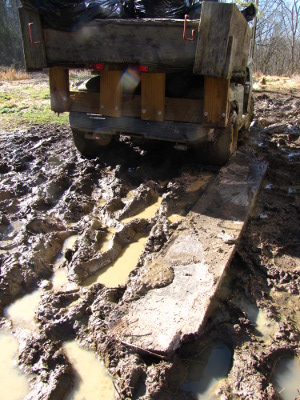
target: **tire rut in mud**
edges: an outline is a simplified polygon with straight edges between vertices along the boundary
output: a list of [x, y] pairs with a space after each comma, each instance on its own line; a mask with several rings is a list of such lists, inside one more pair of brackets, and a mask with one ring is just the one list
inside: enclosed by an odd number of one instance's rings
[[[41, 296], [35, 315], [36, 325], [33, 333], [13, 325], [3, 315], [0, 326], [12, 328], [20, 343], [19, 365], [31, 375], [31, 391], [28, 398], [60, 399], [69, 391], [72, 384], [72, 367], [62, 349], [62, 342], [75, 337], [85, 347], [97, 351], [114, 378], [119, 398], [162, 399], [194, 399], [196, 395], [181, 390], [193, 359], [211, 344], [221, 342], [231, 350], [230, 373], [217, 389], [224, 398], [275, 399], [279, 396], [272, 384], [272, 372], [279, 358], [289, 355], [299, 355], [299, 326], [300, 322], [299, 285], [299, 181], [300, 147], [298, 115], [295, 111], [300, 101], [294, 96], [257, 93], [256, 117], [250, 138], [244, 140], [244, 151], [261, 155], [269, 162], [269, 169], [255, 208], [243, 234], [237, 253], [230, 266], [201, 337], [192, 338], [169, 360], [158, 358], [129, 347], [110, 334], [110, 327], [119, 316], [120, 307], [151, 288], [167, 284], [172, 278], [172, 271], [164, 271], [162, 279], [155, 270], [147, 285], [138, 286], [137, 275], [143, 271], [144, 262], [158, 252], [180, 223], [180, 218], [170, 218], [173, 214], [184, 217], [216, 174], [217, 169], [201, 166], [187, 154], [175, 152], [169, 144], [136, 146], [126, 137], [100, 158], [89, 160], [81, 158], [74, 148], [69, 128], [38, 126], [23, 131], [1, 132], [0, 240], [0, 302], [2, 313], [16, 299], [38, 289]], [[140, 237], [147, 237], [145, 248], [129, 275], [134, 291], [129, 295], [124, 286], [109, 288], [100, 283], [86, 284], [89, 278], [118, 258], [129, 245], [138, 241]], [[59, 269], [68, 273], [69, 284], [57, 288], [51, 279]], [[137, 216], [155, 203], [159, 204], [150, 215], [123, 223], [126, 218]]]

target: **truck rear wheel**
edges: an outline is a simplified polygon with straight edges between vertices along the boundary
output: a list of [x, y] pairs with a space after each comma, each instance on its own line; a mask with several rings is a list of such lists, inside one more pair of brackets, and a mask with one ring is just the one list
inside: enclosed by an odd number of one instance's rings
[[85, 157], [95, 157], [99, 156], [104, 149], [111, 145], [113, 141], [114, 135], [104, 134], [97, 134], [97, 138], [88, 138], [88, 132], [82, 131], [75, 128], [71, 128], [72, 130], [74, 143], [78, 151]]
[[196, 153], [197, 160], [205, 164], [222, 165], [226, 163], [229, 159], [231, 155], [235, 152], [237, 148], [238, 132], [238, 128], [236, 122], [236, 113], [234, 112], [231, 117], [228, 126], [225, 128], [215, 128], [213, 136], [211, 139], [204, 143], [197, 145], [194, 149]]

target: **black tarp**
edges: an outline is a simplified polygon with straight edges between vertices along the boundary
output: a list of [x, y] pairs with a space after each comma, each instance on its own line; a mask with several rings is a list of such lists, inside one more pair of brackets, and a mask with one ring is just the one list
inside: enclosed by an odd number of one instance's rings
[[37, 10], [41, 15], [44, 26], [61, 30], [65, 30], [69, 31], [78, 29], [83, 25], [97, 18], [103, 19], [110, 18], [114, 19], [147, 18], [184, 18], [184, 14], [189, 14], [190, 18], [199, 18], [202, 0], [84, 0], [64, 0], [21, 0], [22, 6]]

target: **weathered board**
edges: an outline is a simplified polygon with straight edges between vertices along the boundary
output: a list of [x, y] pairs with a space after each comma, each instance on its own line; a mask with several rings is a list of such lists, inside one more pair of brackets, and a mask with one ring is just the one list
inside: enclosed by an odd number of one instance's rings
[[[165, 98], [165, 107], [164, 120], [169, 121], [176, 121], [196, 123], [202, 123], [202, 118], [203, 100], [197, 99]], [[93, 113], [99, 113], [99, 93], [77, 92], [70, 92], [70, 106], [69, 111]], [[141, 96], [135, 95], [123, 95], [122, 100], [121, 112], [122, 116], [140, 118], [141, 114]]]
[[[253, 205], [266, 170], [266, 163], [251, 158], [245, 154], [237, 152], [231, 159], [228, 165], [221, 169], [216, 179], [198, 202], [161, 251], [144, 268], [143, 278], [146, 286], [151, 280], [151, 271], [147, 277], [147, 271], [155, 270], [155, 265], [161, 266], [161, 271], [172, 271], [173, 281], [163, 287], [153, 288], [136, 300], [124, 305], [123, 314], [117, 321], [112, 321], [111, 326], [113, 334], [123, 342], [141, 351], [149, 352], [167, 356], [171, 355], [186, 338], [195, 336], [201, 331], [209, 314], [209, 308], [218, 290], [226, 269], [234, 254], [236, 246]], [[132, 290], [129, 281], [128, 291]]]
[[212, 76], [205, 76], [204, 85], [204, 94], [203, 117], [203, 123], [206, 125], [217, 126], [222, 127], [226, 127], [228, 123], [229, 112], [230, 108], [229, 105], [228, 96], [230, 84], [230, 80], [229, 79], [210, 77]]
[[204, 2], [202, 5], [202, 9], [199, 26], [194, 68], [194, 74], [203, 75], [207, 75], [217, 77], [230, 78], [234, 71], [245, 71], [247, 66], [248, 60], [249, 49], [251, 38], [251, 30], [247, 22], [235, 4]]
[[54, 67], [49, 69], [50, 98], [51, 100], [51, 110], [58, 113], [62, 113], [68, 111], [70, 107], [69, 79], [69, 70], [61, 67]]
[[141, 76], [141, 120], [164, 121], [165, 105], [165, 83], [166, 73], [143, 73]]
[[[51, 29], [47, 29], [47, 35], [46, 48], [48, 65], [63, 65], [72, 66], [93, 63], [141, 64], [181, 68], [188, 68], [192, 70], [195, 56], [196, 40], [192, 42], [184, 41], [183, 36], [184, 20], [158, 19], [141, 19], [139, 20], [96, 20], [88, 24], [78, 31], [70, 32], [65, 32]], [[189, 29], [197, 29], [199, 21], [195, 20], [187, 23]]]
[[[22, 34], [24, 56], [26, 68], [27, 71], [33, 71], [40, 70], [47, 67], [47, 63], [46, 56], [44, 38], [40, 16], [38, 12], [24, 8], [20, 8], [19, 12]], [[31, 24], [31, 29], [33, 42], [39, 42], [37, 43], [31, 43], [29, 28], [29, 24]]]
[[104, 115], [114, 117], [121, 117], [122, 95], [121, 79], [122, 71], [118, 70], [108, 70], [101, 72], [101, 80], [100, 103], [100, 107], [98, 112]]
[[200, 124], [183, 122], [167, 121], [160, 122], [154, 121], [144, 121], [139, 118], [127, 117], [113, 118], [115, 117], [105, 117], [97, 114], [78, 112], [70, 112], [70, 123], [71, 127], [84, 131], [91, 132], [98, 132], [104, 129], [125, 133], [141, 135], [148, 139], [170, 140], [174, 142], [184, 143], [188, 142], [192, 145], [192, 142], [198, 143], [206, 140], [209, 134], [210, 128]]

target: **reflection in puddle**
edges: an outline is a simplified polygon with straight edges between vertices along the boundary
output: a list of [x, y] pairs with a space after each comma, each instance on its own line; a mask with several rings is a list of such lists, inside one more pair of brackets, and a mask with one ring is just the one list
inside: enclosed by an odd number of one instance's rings
[[115, 391], [111, 377], [108, 374], [102, 362], [98, 360], [95, 354], [91, 351], [86, 350], [82, 348], [74, 341], [64, 343], [63, 347], [65, 352], [72, 365], [72, 367], [75, 371], [74, 387], [71, 393], [66, 398], [66, 400], [92, 400], [96, 399], [103, 400], [114, 400]]
[[186, 191], [187, 193], [191, 193], [200, 191], [209, 181], [212, 177], [213, 175], [210, 173], [203, 173], [200, 178], [198, 178], [193, 182], [189, 185]]
[[204, 173], [199, 177], [195, 177], [193, 182], [190, 182], [186, 189], [180, 195], [180, 199], [171, 200], [168, 209], [168, 218], [171, 223], [175, 223], [179, 222], [184, 219], [184, 218], [197, 202], [202, 191], [204, 190], [215, 175], [211, 173]]
[[242, 308], [244, 308], [247, 314], [247, 318], [255, 325], [258, 332], [263, 338], [265, 342], [271, 340], [271, 336], [274, 334], [275, 328], [276, 327], [275, 322], [267, 318], [264, 310], [260, 310], [257, 306], [249, 303], [245, 301], [242, 301], [241, 304]]
[[102, 253], [106, 252], [109, 248], [109, 244], [116, 230], [114, 229], [116, 228], [107, 228], [107, 234], [101, 238], [100, 245], [100, 249], [101, 253]]
[[295, 399], [299, 396], [300, 392], [300, 360], [296, 358], [290, 357], [284, 357], [277, 362], [271, 379], [277, 391], [280, 395], [283, 400], [288, 400]]
[[106, 200], [101, 198], [101, 199], [98, 200], [98, 206], [101, 207], [105, 205], [106, 204]]
[[149, 219], [153, 217], [160, 206], [162, 201], [162, 197], [159, 197], [155, 203], [147, 207], [141, 212], [135, 215], [121, 220], [122, 223], [127, 223], [135, 219]]
[[18, 351], [18, 342], [13, 335], [8, 333], [0, 332], [0, 366], [1, 388], [1, 398], [8, 400], [21, 400], [25, 398], [29, 391], [29, 386], [26, 377], [21, 372], [15, 364], [14, 360]]
[[54, 271], [53, 275], [51, 279], [53, 289], [56, 290], [60, 288], [65, 287], [68, 289], [76, 288], [78, 286], [74, 283], [70, 283], [67, 277], [67, 270], [66, 268], [62, 268], [62, 265], [65, 259], [64, 256], [65, 252], [69, 249], [72, 249], [75, 243], [78, 238], [78, 235], [72, 235], [64, 241], [61, 252], [58, 255], [54, 263]]
[[67, 274], [67, 269], [65, 268], [58, 268], [54, 273], [51, 280], [53, 290], [55, 290], [71, 285], [76, 287], [76, 284], [71, 283], [68, 281]]
[[12, 304], [6, 307], [4, 313], [5, 317], [11, 320], [15, 326], [17, 325], [23, 328], [32, 328], [34, 325], [34, 320], [35, 312], [38, 306], [41, 296], [40, 290], [36, 290], [30, 294], [28, 294], [12, 303]]
[[61, 253], [64, 254], [68, 249], [72, 249], [78, 237], [78, 235], [73, 235], [69, 237], [68, 237], [64, 242]]
[[183, 215], [178, 214], [174, 213], [176, 214], [170, 214], [172, 215], [168, 216], [168, 220], [172, 223], [177, 223], [183, 220], [186, 217]]
[[125, 285], [126, 282], [130, 273], [136, 266], [139, 258], [145, 247], [148, 237], [142, 236], [137, 235], [137, 241], [130, 244], [125, 248], [123, 250], [117, 260], [106, 267], [97, 274], [87, 279], [84, 283], [84, 285], [90, 285], [97, 282], [105, 285], [108, 287], [116, 287], [119, 285]]
[[223, 343], [219, 343], [207, 347], [201, 352], [197, 358], [190, 360], [189, 365], [188, 376], [185, 382], [181, 385], [181, 389], [186, 392], [192, 392], [196, 395], [198, 399], [218, 399], [216, 392], [222, 380], [228, 376], [232, 363], [232, 354], [229, 348]]

